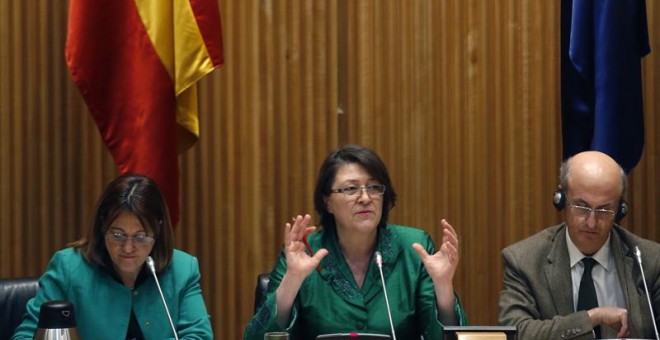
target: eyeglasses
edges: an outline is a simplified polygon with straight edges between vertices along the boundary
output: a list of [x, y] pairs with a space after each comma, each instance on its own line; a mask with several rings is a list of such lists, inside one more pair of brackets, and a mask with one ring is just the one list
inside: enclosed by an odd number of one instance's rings
[[152, 237], [147, 236], [142, 234], [138, 234], [133, 236], [129, 236], [123, 233], [115, 231], [110, 231], [106, 233], [106, 239], [112, 242], [120, 245], [124, 245], [129, 239], [133, 239], [133, 244], [139, 246], [148, 246], [154, 243], [155, 239]]
[[347, 196], [353, 196], [359, 194], [362, 190], [366, 190], [366, 193], [370, 196], [379, 196], [383, 195], [386, 190], [386, 186], [381, 184], [376, 184], [372, 185], [359, 186], [351, 185], [346, 187], [332, 190], [329, 191], [332, 193], [342, 193]]
[[613, 219], [616, 213], [616, 212], [612, 210], [599, 208], [600, 209], [594, 209], [590, 207], [578, 205], [569, 204], [568, 206], [575, 215], [582, 218], [589, 218], [589, 217], [593, 211], [596, 219], [599, 220], [605, 221]]

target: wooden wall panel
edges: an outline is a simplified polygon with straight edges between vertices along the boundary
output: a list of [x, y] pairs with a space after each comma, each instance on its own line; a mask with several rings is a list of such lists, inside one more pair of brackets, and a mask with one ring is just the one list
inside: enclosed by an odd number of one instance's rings
[[279, 251], [283, 236], [282, 227], [295, 214], [312, 213], [312, 194], [317, 168], [327, 151], [337, 144], [336, 102], [337, 97], [337, 10], [333, 2], [289, 1], [262, 1], [246, 3], [227, 2], [221, 5], [225, 38], [226, 62], [222, 69], [203, 80], [200, 92], [201, 125], [206, 127], [198, 145], [182, 157], [183, 217], [177, 236], [183, 248], [199, 256], [202, 264], [204, 285], [217, 329], [222, 327], [227, 340], [240, 338], [244, 326], [252, 313], [253, 290], [257, 273], [270, 270]]
[[[561, 153], [559, 78], [559, 2], [501, 1], [297, 0], [220, 0], [226, 51], [224, 67], [200, 81], [201, 139], [181, 157], [182, 220], [176, 232], [176, 246], [199, 257], [202, 270], [202, 285], [216, 333], [219, 339], [238, 339], [251, 315], [256, 274], [270, 270], [280, 250], [283, 224], [295, 214], [313, 213], [312, 194], [318, 165], [332, 148], [344, 143], [359, 143], [375, 148], [389, 166], [399, 198], [391, 217], [392, 222], [424, 228], [439, 241], [438, 220], [446, 217], [460, 232], [462, 262], [454, 282], [473, 324], [495, 324], [497, 316], [496, 298], [501, 286], [500, 249], [561, 220], [550, 204]], [[65, 67], [63, 49], [66, 36], [67, 3], [39, 0], [0, 0], [0, 278], [41, 274], [51, 254], [77, 238], [87, 226], [96, 198], [104, 186], [117, 172], [93, 122]], [[648, 0], [647, 5], [652, 54], [643, 59], [646, 142], [643, 158], [631, 176], [628, 196], [633, 211], [623, 224], [641, 236], [660, 241], [658, 224], [660, 160], [659, 120], [660, 68], [659, 4]]]
[[63, 48], [66, 34], [66, 3], [60, 4], [41, 1], [1, 1], [0, 7], [0, 151], [0, 276], [7, 277], [38, 274], [42, 272], [53, 251], [62, 247], [79, 236], [80, 231], [87, 222], [95, 200], [101, 188], [114, 174], [114, 166], [99, 138], [97, 130], [71, 82], [65, 68]]

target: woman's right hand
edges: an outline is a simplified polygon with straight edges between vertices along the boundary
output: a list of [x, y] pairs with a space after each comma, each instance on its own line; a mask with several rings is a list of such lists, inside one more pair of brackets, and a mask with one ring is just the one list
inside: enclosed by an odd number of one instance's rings
[[279, 325], [283, 328], [287, 328], [293, 304], [300, 288], [305, 278], [318, 266], [320, 262], [329, 252], [325, 249], [320, 249], [312, 256], [305, 252], [306, 246], [304, 241], [306, 237], [317, 228], [309, 225], [311, 218], [307, 213], [304, 217], [299, 215], [293, 219], [292, 223], [286, 223], [285, 230], [285, 245], [284, 250], [287, 267], [286, 272], [276, 291], [276, 297], [277, 313], [276, 318]]
[[299, 215], [293, 218], [291, 223], [286, 223], [285, 228], [285, 246], [284, 250], [287, 266], [287, 270], [286, 275], [303, 279], [309, 275], [318, 266], [321, 261], [329, 252], [325, 249], [319, 249], [311, 257], [306, 251], [306, 246], [305, 242], [307, 236], [316, 230], [316, 226], [309, 226], [311, 218], [308, 213], [303, 216]]

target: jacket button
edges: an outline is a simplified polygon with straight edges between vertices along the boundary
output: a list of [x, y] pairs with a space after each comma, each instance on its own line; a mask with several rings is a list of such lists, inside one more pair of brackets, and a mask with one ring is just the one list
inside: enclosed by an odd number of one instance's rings
[[356, 326], [358, 330], [359, 329], [363, 329], [364, 328], [364, 324], [361, 322], [357, 322]]
[[150, 321], [147, 321], [144, 323], [146, 327], [150, 327], [151, 324]]

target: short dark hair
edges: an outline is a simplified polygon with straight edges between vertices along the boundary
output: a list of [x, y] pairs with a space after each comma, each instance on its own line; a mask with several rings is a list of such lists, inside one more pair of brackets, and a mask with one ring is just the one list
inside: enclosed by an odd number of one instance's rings
[[155, 264], [156, 272], [160, 272], [170, 264], [173, 254], [173, 229], [166, 202], [156, 183], [147, 176], [139, 174], [126, 174], [118, 177], [109, 183], [99, 199], [96, 206], [92, 224], [86, 236], [71, 244], [80, 251], [87, 261], [98, 266], [111, 266], [107, 249], [105, 245], [105, 235], [113, 221], [122, 213], [127, 212], [133, 213], [147, 230], [153, 232], [155, 241], [151, 254]]
[[387, 223], [389, 211], [395, 206], [396, 194], [386, 167], [378, 155], [371, 149], [359, 145], [347, 144], [332, 151], [320, 167], [314, 194], [314, 201], [315, 209], [320, 217], [320, 224], [323, 228], [330, 229], [336, 227], [336, 222], [333, 214], [329, 213], [326, 206], [325, 197], [331, 194], [331, 187], [334, 181], [339, 167], [348, 164], [358, 164], [365, 168], [368, 173], [378, 182], [386, 186], [386, 190], [383, 196], [383, 201], [381, 221], [379, 223], [379, 227], [384, 227]]

